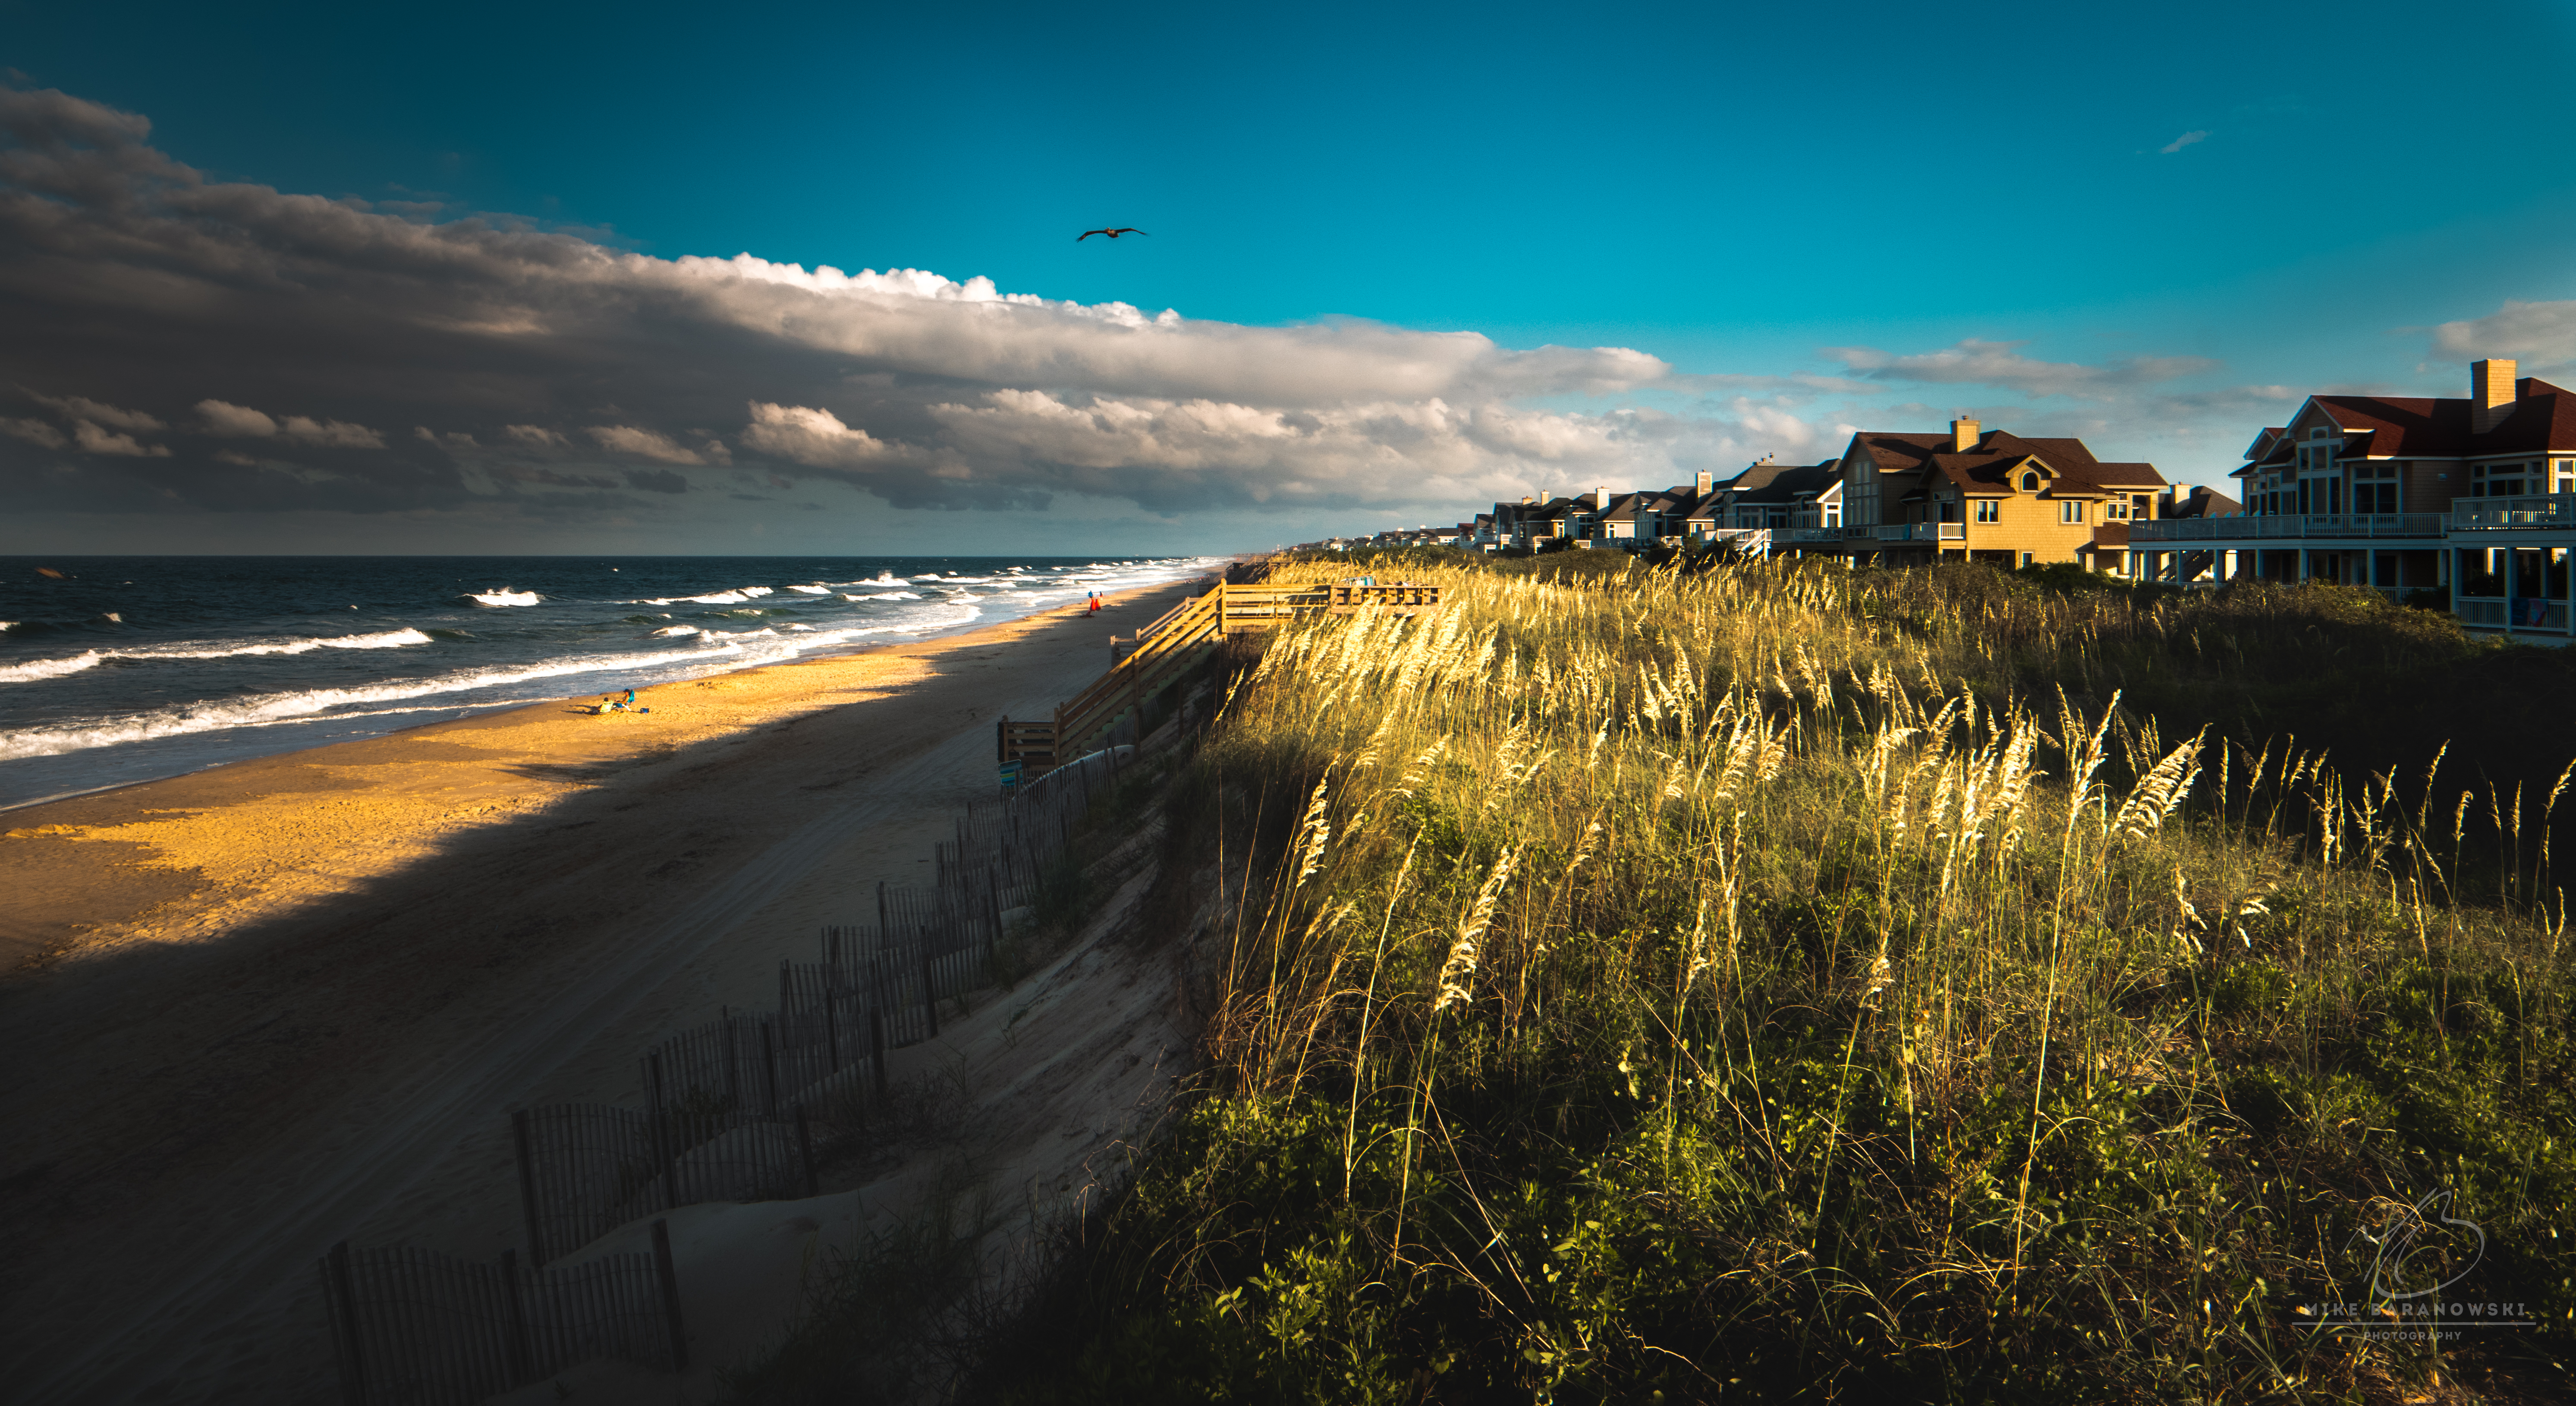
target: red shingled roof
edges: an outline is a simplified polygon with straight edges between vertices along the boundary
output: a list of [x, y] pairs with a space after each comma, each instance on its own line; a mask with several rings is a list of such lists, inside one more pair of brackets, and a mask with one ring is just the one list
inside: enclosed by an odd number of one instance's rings
[[[2473, 431], [2473, 403], [2467, 398], [2320, 395], [2312, 399], [2345, 435], [2340, 452], [2351, 456], [2463, 458], [2512, 453], [2576, 451], [2576, 395], [2538, 378], [2522, 378], [2515, 383], [2516, 401], [2504, 418], [2484, 433]], [[2267, 429], [2246, 452], [2249, 463], [2285, 462], [2296, 448], [2281, 431]]]
[[2319, 396], [2314, 400], [2341, 430], [2371, 432], [2379, 455], [2459, 456], [2468, 453], [2470, 403], [2466, 398], [2450, 399], [2399, 397]]
[[2477, 453], [2541, 452], [2576, 450], [2576, 395], [2536, 378], [2525, 378], [2516, 382], [2517, 402], [2512, 412], [2479, 439], [2484, 441]]

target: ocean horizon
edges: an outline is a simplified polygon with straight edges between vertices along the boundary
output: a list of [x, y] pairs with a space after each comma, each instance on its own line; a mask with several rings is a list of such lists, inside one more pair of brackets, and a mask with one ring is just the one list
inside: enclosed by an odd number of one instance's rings
[[0, 557], [0, 811], [553, 698], [612, 692], [961, 632], [1104, 594], [1182, 579], [1214, 568], [1217, 557], [1039, 556], [583, 556], [234, 556]]

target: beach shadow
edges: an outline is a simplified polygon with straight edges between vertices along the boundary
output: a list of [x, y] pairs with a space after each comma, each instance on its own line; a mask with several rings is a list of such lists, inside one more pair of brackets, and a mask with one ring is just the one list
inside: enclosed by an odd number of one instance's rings
[[[991, 725], [987, 718], [1075, 693], [1101, 671], [1095, 628], [1084, 616], [1040, 616], [999, 649], [1020, 662], [969, 669], [996, 653], [991, 640], [943, 650], [924, 675], [871, 690], [879, 696], [806, 715], [793, 731], [763, 724], [601, 763], [519, 763], [505, 768], [527, 779], [583, 785], [536, 808], [436, 835], [415, 858], [345, 882], [345, 891], [193, 941], [151, 941], [83, 952], [80, 924], [135, 907], [101, 901], [140, 882], [129, 847], [99, 844], [87, 872], [64, 876], [61, 927], [74, 954], [0, 974], [0, 1056], [17, 1074], [0, 1094], [0, 1119], [17, 1131], [0, 1157], [13, 1214], [0, 1220], [0, 1260], [16, 1268], [0, 1289], [12, 1355], [39, 1378], [114, 1338], [119, 1360], [141, 1361], [163, 1327], [262, 1298], [276, 1283], [242, 1283], [144, 1322], [134, 1310], [133, 1284], [178, 1283], [251, 1248], [229, 1242], [248, 1209], [332, 1180], [312, 1149], [357, 1106], [494, 1038], [537, 1000], [606, 966], [627, 940], [864, 789], [805, 791], [890, 771]], [[244, 804], [265, 794], [213, 771], [32, 808], [12, 821], [108, 829], [160, 807]], [[990, 794], [990, 771], [904, 792], [927, 810]], [[257, 1399], [267, 1383], [206, 1382], [178, 1394]], [[333, 810], [345, 789], [313, 794], [312, 823], [349, 827]], [[467, 1117], [499, 1127], [525, 1089]], [[317, 1320], [310, 1338], [268, 1350], [329, 1355]], [[206, 898], [177, 897], [158, 916], [210, 911]], [[853, 878], [853, 917], [871, 900]], [[350, 847], [335, 862], [363, 862], [364, 847]], [[474, 1188], [474, 1199], [508, 1195], [508, 1188]], [[334, 1239], [358, 1226], [314, 1226]]]

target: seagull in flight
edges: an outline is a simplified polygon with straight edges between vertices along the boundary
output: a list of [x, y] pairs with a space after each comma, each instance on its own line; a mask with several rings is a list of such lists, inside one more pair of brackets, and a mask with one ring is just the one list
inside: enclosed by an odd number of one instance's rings
[[1096, 234], [1105, 235], [1114, 240], [1124, 234], [1138, 234], [1150, 237], [1150, 233], [1131, 227], [1089, 230], [1077, 237], [1077, 243]]

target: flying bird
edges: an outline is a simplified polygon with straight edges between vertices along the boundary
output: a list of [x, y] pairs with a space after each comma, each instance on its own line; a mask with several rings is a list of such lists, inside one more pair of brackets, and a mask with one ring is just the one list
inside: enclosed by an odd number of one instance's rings
[[1077, 237], [1077, 243], [1096, 234], [1105, 235], [1114, 240], [1124, 234], [1134, 233], [1150, 237], [1150, 233], [1131, 227], [1089, 230]]

